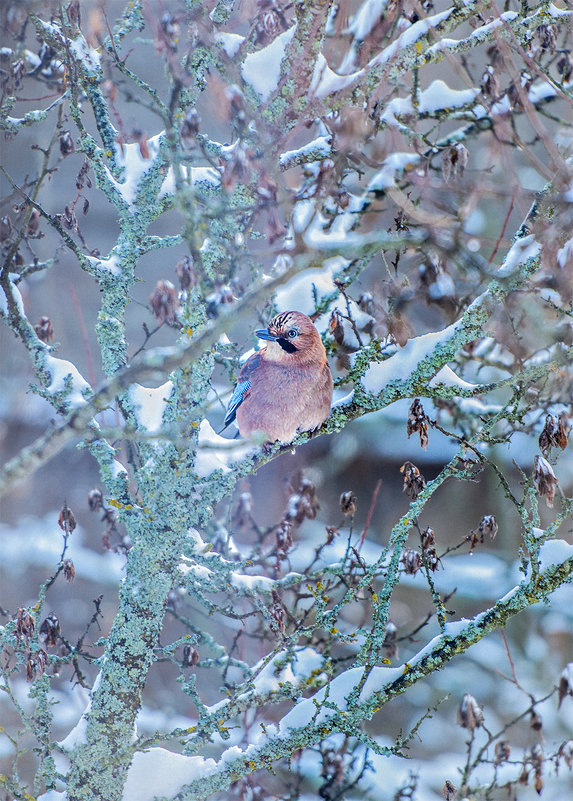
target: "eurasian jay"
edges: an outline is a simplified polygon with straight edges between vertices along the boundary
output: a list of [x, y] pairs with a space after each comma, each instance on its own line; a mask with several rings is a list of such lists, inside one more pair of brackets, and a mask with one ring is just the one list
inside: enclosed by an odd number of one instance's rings
[[287, 311], [274, 317], [267, 329], [257, 330], [255, 335], [269, 343], [249, 357], [241, 369], [235, 389], [229, 403], [224, 423], [225, 427], [236, 418], [241, 435], [248, 437], [259, 431], [270, 441], [290, 442], [298, 432], [313, 431], [329, 417], [333, 391], [333, 380], [320, 335], [309, 317], [299, 311]]

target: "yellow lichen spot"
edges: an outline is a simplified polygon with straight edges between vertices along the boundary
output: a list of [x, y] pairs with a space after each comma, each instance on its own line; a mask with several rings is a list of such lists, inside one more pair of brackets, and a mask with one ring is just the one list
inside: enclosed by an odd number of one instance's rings
[[197, 428], [199, 426], [199, 422], [195, 421], [193, 421], [191, 425], [192, 425], [192, 428]]
[[403, 674], [405, 674], [411, 670], [411, 668], [410, 664], [406, 662], [404, 665]]
[[107, 152], [106, 150], [106, 155], [109, 159], [112, 155], [112, 152], [113, 151], [109, 150]]
[[192, 336], [194, 332], [194, 329], [190, 327], [189, 327], [185, 329], [185, 333], [189, 336]]
[[416, 52], [419, 53], [422, 51], [422, 43], [419, 41], [417, 41], [415, 45]]
[[391, 660], [387, 658], [382, 658], [381, 662], [385, 665], [391, 665]]
[[335, 635], [339, 633], [339, 630], [337, 628], [333, 627], [330, 628], [330, 633]]
[[113, 506], [114, 508], [121, 509], [123, 508], [123, 504], [117, 500], [112, 498], [108, 500], [109, 505]]
[[372, 594], [372, 600], [375, 604], [377, 602], [378, 598], [377, 594], [378, 593], [374, 592]]

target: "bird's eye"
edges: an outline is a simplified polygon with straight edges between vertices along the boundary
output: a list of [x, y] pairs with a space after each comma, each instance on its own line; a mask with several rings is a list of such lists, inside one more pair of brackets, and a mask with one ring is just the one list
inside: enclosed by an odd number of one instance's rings
[[288, 337], [292, 339], [293, 338], [294, 338], [298, 335], [298, 331], [295, 329], [290, 329], [288, 332]]

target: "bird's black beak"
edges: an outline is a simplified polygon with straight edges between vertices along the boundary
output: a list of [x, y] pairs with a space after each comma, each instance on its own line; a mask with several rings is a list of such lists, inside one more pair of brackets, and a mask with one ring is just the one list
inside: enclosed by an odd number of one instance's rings
[[277, 341], [278, 337], [270, 332], [269, 329], [261, 329], [255, 331], [255, 335], [260, 339], [268, 341]]

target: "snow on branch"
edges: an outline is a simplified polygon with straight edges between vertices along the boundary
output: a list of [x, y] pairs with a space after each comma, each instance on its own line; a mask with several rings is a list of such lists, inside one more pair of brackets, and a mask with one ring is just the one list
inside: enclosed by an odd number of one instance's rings
[[[266, 766], [267, 761], [289, 756], [299, 748], [315, 745], [330, 734], [339, 731], [349, 735], [365, 719], [369, 719], [383, 706], [434, 671], [442, 668], [455, 657], [463, 653], [493, 630], [503, 627], [511, 618], [528, 607], [532, 600], [542, 600], [547, 593], [569, 580], [573, 572], [573, 546], [563, 541], [550, 540], [541, 548], [542, 569], [537, 577], [523, 580], [491, 607], [472, 618], [447, 624], [443, 633], [435, 637], [406, 663], [395, 668], [377, 666], [357, 667], [346, 670], [309, 698], [298, 702], [281, 720], [278, 727], [271, 726], [253, 737], [251, 744], [244, 748], [233, 746], [225, 750], [215, 764], [211, 759], [199, 761], [194, 756], [188, 768], [200, 774], [189, 781], [183, 774], [171, 798], [181, 801], [198, 801], [217, 791], [225, 790], [236, 775], [241, 775]], [[139, 796], [140, 801], [151, 801], [152, 796]], [[162, 759], [159, 749], [151, 759]], [[164, 759], [170, 759], [168, 750]]]

